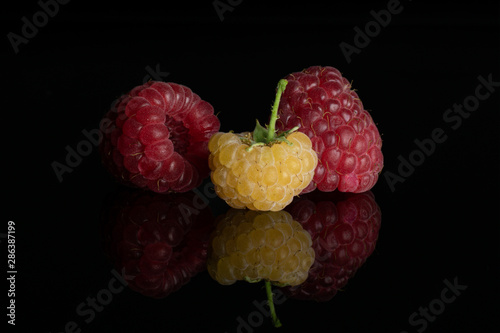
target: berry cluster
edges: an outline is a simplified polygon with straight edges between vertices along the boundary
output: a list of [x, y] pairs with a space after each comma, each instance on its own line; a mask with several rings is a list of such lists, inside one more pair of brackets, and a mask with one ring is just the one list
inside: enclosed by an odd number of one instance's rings
[[312, 243], [309, 233], [305, 231], [300, 224], [293, 220], [290, 214], [284, 211], [276, 212], [260, 212], [231, 209], [227, 214], [218, 219], [216, 228], [211, 237], [211, 244], [208, 262], [208, 272], [215, 280], [224, 285], [230, 285], [239, 280], [254, 282], [265, 280], [278, 284], [298, 285], [306, 280], [310, 268], [314, 260], [314, 251], [311, 247]]
[[110, 110], [106, 116], [109, 126], [104, 130], [105, 136], [101, 144], [101, 152], [105, 166], [114, 176], [126, 184], [149, 189], [156, 192], [184, 192], [197, 187], [208, 174], [208, 151], [207, 147], [209, 138], [219, 129], [220, 125], [211, 105], [188, 88], [179, 84], [150, 81], [145, 84], [134, 88], [127, 94], [122, 96], [116, 104], [116, 110]]
[[194, 192], [164, 195], [137, 190], [129, 193], [125, 192], [111, 202], [103, 217], [107, 229], [106, 234], [107, 251], [114, 262], [117, 270], [122, 273], [130, 288], [147, 296], [157, 298], [162, 298], [177, 290], [189, 281], [191, 277], [206, 269], [206, 261], [208, 245], [208, 236], [213, 226], [213, 221], [209, 207], [200, 210], [193, 205], [195, 198]]
[[351, 89], [351, 85], [341, 74], [338, 70], [332, 67], [313, 66], [296, 73], [289, 74], [286, 78], [288, 85], [281, 99], [279, 107], [279, 120], [277, 126], [279, 130], [287, 130], [296, 127], [310, 138], [319, 160], [313, 179], [309, 187], [305, 189], [304, 194], [317, 188], [321, 191], [329, 192], [335, 190], [358, 193], [371, 189], [377, 181], [383, 166], [383, 156], [381, 150], [382, 142], [379, 132], [370, 115], [364, 108], [362, 103], [355, 91]]
[[[383, 167], [382, 142], [377, 127], [349, 83], [335, 68], [315, 66], [292, 74], [279, 81], [269, 123], [264, 127], [257, 122], [254, 131], [237, 134], [218, 132], [220, 124], [211, 105], [186, 87], [178, 84], [152, 81], [133, 89], [119, 100], [115, 110], [109, 111], [106, 117], [110, 121], [101, 144], [102, 159], [109, 171], [123, 183], [157, 192], [186, 192], [198, 186], [209, 173], [217, 195], [234, 208], [220, 218], [216, 228], [208, 241], [210, 221], [200, 221], [200, 215], [207, 219], [206, 214], [191, 214], [192, 210], [182, 211], [193, 203], [192, 192], [182, 196], [152, 196], [128, 198], [124, 208], [117, 209], [112, 218], [115, 222], [111, 252], [132, 288], [152, 297], [163, 297], [177, 289], [207, 265], [212, 278], [224, 285], [232, 284], [239, 280], [254, 282], [264, 280], [274, 325], [281, 326], [274, 311], [271, 284], [286, 286], [287, 293], [294, 297], [321, 300], [330, 299], [347, 281], [373, 251], [380, 226], [380, 211], [371, 193], [342, 197], [334, 200], [312, 193], [294, 201], [294, 197], [317, 189], [324, 192], [365, 192], [374, 186]], [[206, 264], [207, 246], [210, 252]]]
[[284, 289], [289, 296], [299, 299], [313, 299], [317, 301], [326, 301], [334, 297], [338, 290], [344, 287], [350, 279], [372, 253], [375, 247], [381, 222], [381, 213], [372, 193], [368, 192], [357, 194], [343, 194], [336, 192], [326, 195], [315, 191], [296, 200], [285, 209], [311, 234], [315, 256], [315, 261], [310, 270], [307, 280], [299, 286]]
[[[321, 191], [328, 192], [335, 190], [358, 193], [371, 189], [377, 181], [383, 166], [382, 141], [376, 125], [348, 81], [333, 67], [312, 66], [300, 72], [291, 73], [279, 82], [269, 125], [265, 128], [257, 124], [253, 132], [240, 134], [218, 133], [220, 124], [211, 105], [188, 88], [179, 84], [151, 81], [135, 88], [121, 97], [116, 106], [116, 110], [112, 110], [105, 116], [109, 120], [101, 146], [103, 160], [110, 172], [123, 182], [158, 192], [183, 192], [198, 186], [210, 171], [218, 195], [232, 207], [266, 211], [283, 209], [300, 192], [307, 193], [317, 188]], [[301, 137], [296, 131], [305, 134]]]

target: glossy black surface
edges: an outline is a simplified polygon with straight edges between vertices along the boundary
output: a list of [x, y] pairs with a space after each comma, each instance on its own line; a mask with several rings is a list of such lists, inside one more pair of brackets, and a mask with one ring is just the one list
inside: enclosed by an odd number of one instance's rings
[[[285, 332], [323, 331], [344, 332], [493, 332], [498, 329], [499, 265], [499, 226], [498, 222], [500, 73], [499, 68], [499, 6], [493, 2], [468, 4], [452, 2], [426, 4], [419, 1], [401, 1], [402, 9], [363, 46], [347, 60], [339, 45], [355, 45], [356, 30], [375, 20], [371, 11], [380, 12], [393, 1], [340, 4], [311, 1], [295, 3], [280, 1], [274, 4], [233, 1], [233, 11], [226, 11], [221, 22], [212, 3], [119, 3], [105, 7], [100, 3], [68, 2], [15, 52], [8, 38], [10, 32], [21, 35], [25, 16], [30, 22], [41, 7], [36, 1], [20, 4], [4, 4], [2, 11], [2, 111], [4, 200], [0, 234], [7, 234], [7, 221], [15, 221], [16, 242], [15, 327], [7, 323], [9, 283], [2, 284], [3, 332], [249, 332], [274, 331], [268, 319], [257, 311], [266, 296], [262, 284], [237, 283], [231, 286], [219, 286], [204, 270], [194, 276], [183, 287], [163, 298], [150, 298], [124, 285], [109, 255], [103, 212], [109, 207], [110, 198], [124, 191], [102, 168], [97, 148], [91, 142], [92, 150], [59, 181], [51, 165], [55, 161], [64, 163], [67, 152], [87, 140], [83, 131], [98, 129], [100, 119], [118, 96], [157, 73], [160, 79], [184, 84], [213, 105], [222, 123], [221, 131], [253, 129], [255, 117], [265, 123], [279, 78], [312, 65], [335, 66], [349, 79], [382, 132], [385, 167], [373, 192], [382, 213], [381, 228], [374, 252], [341, 292], [326, 303], [287, 299], [276, 306]], [[201, 187], [198, 192], [207, 197], [213, 218], [226, 212], [227, 205]], [[7, 240], [1, 237], [2, 269], [7, 277]], [[391, 190], [386, 171], [402, 177]], [[454, 113], [457, 104], [471, 103], [467, 109]], [[401, 166], [412, 158], [418, 166]], [[418, 142], [427, 142], [420, 154]]]

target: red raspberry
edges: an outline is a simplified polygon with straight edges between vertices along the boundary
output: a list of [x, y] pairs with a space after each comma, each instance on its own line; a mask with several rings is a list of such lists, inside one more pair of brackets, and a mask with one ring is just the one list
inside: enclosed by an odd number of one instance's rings
[[319, 159], [313, 180], [303, 193], [307, 193], [317, 188], [322, 191], [328, 192], [338, 189], [343, 192], [352, 192], [359, 193], [371, 189], [377, 181], [383, 166], [383, 156], [381, 150], [382, 142], [379, 132], [370, 115], [364, 108], [356, 92], [351, 89], [351, 85], [341, 74], [338, 70], [332, 67], [313, 66], [302, 71], [290, 74], [285, 78], [289, 82], [280, 102], [279, 111], [280, 120], [276, 126], [281, 130], [288, 130], [298, 125], [300, 131], [309, 136]]
[[119, 99], [115, 110], [110, 110], [104, 119], [112, 120], [104, 131], [104, 138], [101, 144], [101, 152], [105, 166], [117, 178], [125, 184], [149, 189], [161, 193], [169, 191], [184, 192], [194, 188], [208, 175], [208, 139], [219, 130], [220, 123], [214, 112], [213, 107], [188, 88], [179, 84], [150, 81], [143, 85], [136, 87]]
[[206, 264], [209, 236], [214, 226], [214, 220], [208, 206], [200, 210], [199, 201], [192, 192], [165, 195], [139, 190], [124, 193], [112, 200], [103, 216], [105, 228], [105, 237], [107, 251], [114, 263], [117, 270], [122, 273], [130, 288], [146, 296], [157, 298], [162, 298], [177, 290], [188, 282], [193, 276], [206, 269]]
[[285, 288], [284, 291], [290, 296], [297, 299], [312, 299], [318, 301], [327, 301], [334, 297], [339, 289], [343, 288], [355, 273], [372, 253], [375, 247], [381, 222], [381, 212], [371, 192], [367, 192], [360, 194], [347, 194], [336, 192], [326, 195], [317, 191], [295, 200], [286, 209], [311, 235], [315, 252], [315, 261], [310, 269], [308, 278], [304, 283], [298, 286]]

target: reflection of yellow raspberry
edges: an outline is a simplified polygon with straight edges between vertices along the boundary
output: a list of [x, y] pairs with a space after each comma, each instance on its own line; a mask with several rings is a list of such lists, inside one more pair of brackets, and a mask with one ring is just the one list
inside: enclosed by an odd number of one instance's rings
[[299, 194], [312, 180], [317, 162], [317, 156], [312, 147], [310, 139], [304, 134], [299, 132], [290, 133], [285, 139], [290, 142], [281, 141], [268, 145], [256, 145], [250, 148], [248, 134], [217, 133], [209, 140], [211, 178], [217, 194], [233, 208], [248, 208], [252, 210], [269, 211], [281, 210], [292, 201], [293, 197]]
[[276, 284], [294, 286], [303, 283], [307, 278], [309, 270], [314, 261], [315, 254], [312, 245], [311, 237], [298, 222], [294, 221], [289, 213], [285, 211], [275, 212], [261, 212], [232, 209], [220, 219], [211, 238], [208, 263], [208, 271], [212, 278], [224, 285], [234, 284], [238, 280], [245, 280], [251, 282], [262, 280]]

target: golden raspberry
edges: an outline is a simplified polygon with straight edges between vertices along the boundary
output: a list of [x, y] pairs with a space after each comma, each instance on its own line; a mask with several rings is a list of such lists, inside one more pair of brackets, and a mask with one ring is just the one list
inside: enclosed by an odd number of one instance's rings
[[303, 283], [307, 278], [309, 270], [314, 261], [315, 256], [310, 235], [298, 222], [294, 221], [289, 213], [285, 211], [275, 212], [261, 212], [245, 210], [230, 209], [228, 213], [219, 218], [216, 228], [211, 236], [209, 251], [208, 271], [212, 278], [224, 285], [234, 284], [238, 279], [253, 282], [264, 280], [273, 284], [294, 286]]
[[211, 179], [215, 186], [216, 194], [234, 208], [245, 208], [262, 211], [279, 211], [288, 205], [296, 195], [300, 194], [303, 189], [307, 187], [313, 178], [318, 159], [310, 140], [306, 135], [300, 132], [291, 133], [283, 140], [260, 145], [251, 144], [250, 134], [246, 133], [239, 134], [219, 132], [212, 136], [208, 146], [210, 151], [209, 164], [211, 171]]

